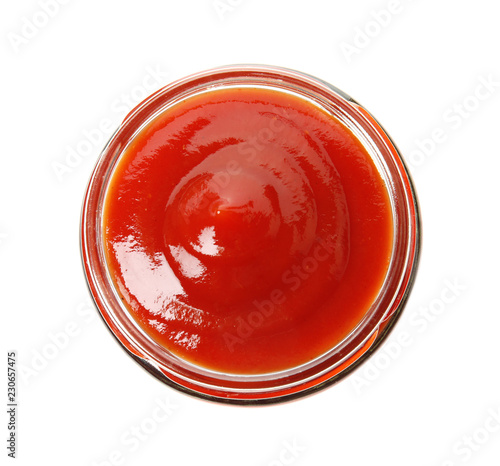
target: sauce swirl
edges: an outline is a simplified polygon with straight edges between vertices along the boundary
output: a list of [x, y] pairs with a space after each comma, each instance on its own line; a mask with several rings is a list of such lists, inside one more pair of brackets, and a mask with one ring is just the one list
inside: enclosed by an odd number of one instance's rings
[[261, 88], [245, 87], [213, 90], [189, 97], [165, 110], [137, 133], [118, 161], [106, 191], [103, 226], [105, 250], [111, 276], [128, 310], [151, 338], [179, 357], [206, 368], [227, 373], [254, 374], [283, 370], [311, 361], [338, 343], [356, 327], [376, 297], [385, 276], [391, 253], [393, 229], [390, 201], [383, 180], [366, 150], [349, 129], [319, 106], [294, 94]]

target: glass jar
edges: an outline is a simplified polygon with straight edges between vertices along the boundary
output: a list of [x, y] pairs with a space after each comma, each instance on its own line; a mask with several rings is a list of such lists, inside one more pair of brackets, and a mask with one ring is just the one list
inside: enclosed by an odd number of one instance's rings
[[[418, 205], [413, 185], [404, 162], [394, 143], [378, 122], [361, 106], [342, 91], [321, 80], [293, 70], [267, 66], [239, 65], [218, 68], [196, 74], [177, 81], [157, 91], [129, 113], [103, 150], [92, 175], [85, 196], [81, 221], [81, 247], [84, 269], [91, 294], [100, 313], [108, 327], [121, 345], [137, 362], [158, 379], [179, 390], [208, 400], [242, 404], [258, 404], [278, 402], [309, 394], [337, 382], [356, 368], [372, 354], [386, 337], [401, 314], [414, 280], [418, 262], [420, 234]], [[376, 299], [357, 326], [343, 341], [312, 361], [286, 370], [272, 373], [246, 375], [217, 372], [189, 363], [156, 342], [138, 325], [120, 298], [109, 272], [103, 244], [103, 209], [106, 191], [111, 175], [125, 148], [145, 125], [173, 105], [191, 96], [212, 90], [238, 86], [257, 87], [288, 92], [314, 102], [333, 115], [355, 135], [367, 151], [382, 176], [390, 198], [393, 220], [393, 247], [387, 274]]]

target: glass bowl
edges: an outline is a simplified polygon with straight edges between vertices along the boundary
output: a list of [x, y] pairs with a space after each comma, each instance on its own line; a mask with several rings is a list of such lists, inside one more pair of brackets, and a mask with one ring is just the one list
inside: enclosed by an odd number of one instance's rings
[[[419, 211], [413, 184], [401, 155], [389, 136], [371, 114], [346, 94], [328, 83], [303, 73], [278, 67], [250, 65], [239, 65], [218, 68], [195, 74], [168, 85], [146, 99], [129, 113], [102, 151], [92, 175], [85, 194], [81, 220], [81, 250], [84, 270], [91, 295], [105, 323], [121, 345], [142, 367], [163, 382], [183, 392], [213, 401], [241, 404], [259, 404], [280, 402], [313, 393], [340, 380], [355, 369], [372, 354], [386, 337], [401, 314], [414, 280], [418, 262], [420, 239]], [[102, 231], [104, 198], [110, 177], [124, 149], [142, 127], [171, 105], [195, 94], [221, 88], [226, 86], [257, 86], [289, 92], [319, 104], [349, 128], [369, 153], [383, 178], [390, 198], [393, 218], [393, 247], [387, 274], [377, 297], [355, 329], [341, 342], [322, 355], [306, 364], [279, 372], [254, 375], [238, 375], [212, 371], [185, 361], [151, 339], [135, 321], [118, 295], [108, 269], [104, 252]]]

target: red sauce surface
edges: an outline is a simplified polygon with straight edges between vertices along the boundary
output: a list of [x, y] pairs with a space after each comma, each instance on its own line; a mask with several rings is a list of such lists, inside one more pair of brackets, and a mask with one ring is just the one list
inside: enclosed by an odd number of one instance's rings
[[287, 369], [314, 359], [345, 338], [357, 325], [376, 298], [387, 271], [392, 245], [392, 214], [387, 190], [370, 156], [350, 131], [323, 109], [302, 98], [282, 92], [257, 88], [232, 88], [196, 95], [169, 108], [142, 129], [123, 153], [113, 173], [106, 193], [103, 227], [108, 268], [119, 292], [134, 318], [154, 340], [181, 358], [209, 369], [231, 373], [256, 374]]

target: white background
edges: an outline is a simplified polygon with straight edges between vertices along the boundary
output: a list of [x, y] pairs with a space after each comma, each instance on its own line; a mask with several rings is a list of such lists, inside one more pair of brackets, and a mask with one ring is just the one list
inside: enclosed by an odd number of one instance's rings
[[[271, 1], [260, 0], [134, 1], [47, 1], [50, 17], [39, 0], [4, 2], [1, 17], [1, 96], [0, 245], [2, 321], [1, 338], [3, 369], [1, 400], [6, 400], [7, 350], [18, 351], [18, 465], [146, 465], [342, 465], [435, 466], [499, 464], [500, 452], [499, 174], [500, 36], [498, 3], [490, 0]], [[424, 236], [419, 274], [405, 313], [383, 348], [353, 376], [316, 395], [289, 404], [258, 408], [228, 407], [191, 398], [162, 385], [131, 360], [114, 341], [90, 303], [80, 261], [78, 236], [80, 210], [86, 183], [105, 140], [133, 105], [160, 86], [196, 71], [232, 63], [261, 63], [289, 67], [320, 77], [348, 93], [372, 112], [390, 133], [408, 160], [420, 199]], [[2, 410], [1, 439], [8, 438], [5, 406]], [[8, 452], [3, 439], [2, 464]]]

